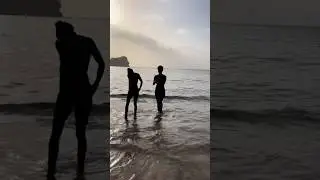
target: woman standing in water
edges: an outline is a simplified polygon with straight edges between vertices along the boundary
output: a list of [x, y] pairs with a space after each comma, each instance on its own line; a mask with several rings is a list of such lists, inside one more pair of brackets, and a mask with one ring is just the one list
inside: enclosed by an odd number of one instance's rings
[[154, 77], [153, 85], [155, 85], [156, 83], [155, 95], [157, 102], [158, 113], [162, 114], [163, 113], [162, 108], [163, 108], [163, 104], [162, 102], [165, 96], [165, 88], [164, 86], [166, 81], [166, 77], [163, 73], [162, 75], [163, 70], [163, 66], [159, 65], [161, 66], [158, 66], [158, 72], [159, 74]]

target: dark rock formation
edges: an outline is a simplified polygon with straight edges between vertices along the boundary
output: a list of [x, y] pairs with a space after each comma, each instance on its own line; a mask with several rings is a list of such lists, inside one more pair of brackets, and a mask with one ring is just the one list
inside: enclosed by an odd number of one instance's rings
[[2, 0], [0, 3], [0, 14], [5, 15], [18, 15], [37, 16], [58, 17], [62, 17], [62, 13], [60, 11], [60, 9], [61, 5], [59, 0], [28, 0], [30, 1], [22, 0]]
[[129, 67], [129, 62], [127, 58], [128, 57], [122, 56], [121, 57], [115, 58], [111, 58], [110, 61], [110, 66], [114, 66], [125, 67]]

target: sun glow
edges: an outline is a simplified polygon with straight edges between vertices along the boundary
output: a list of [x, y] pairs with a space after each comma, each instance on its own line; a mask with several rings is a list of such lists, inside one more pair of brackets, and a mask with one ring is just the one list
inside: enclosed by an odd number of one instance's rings
[[110, 0], [110, 24], [119, 24], [121, 20], [121, 16], [120, 9], [118, 2], [117, 1], [119, 0]]

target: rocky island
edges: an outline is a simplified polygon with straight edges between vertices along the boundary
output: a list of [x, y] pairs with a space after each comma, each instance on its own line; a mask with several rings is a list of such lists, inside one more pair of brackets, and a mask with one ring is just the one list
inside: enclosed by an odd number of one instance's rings
[[62, 17], [62, 13], [60, 12], [61, 4], [60, 5], [60, 0], [32, 0], [28, 1], [18, 0], [8, 0], [6, 1], [2, 0], [0, 4], [0, 14], [3, 15], [18, 15], [33, 16], [37, 16], [58, 17]]
[[110, 60], [110, 66], [126, 67], [129, 67], [129, 62], [126, 56], [120, 56], [122, 57], [112, 58]]

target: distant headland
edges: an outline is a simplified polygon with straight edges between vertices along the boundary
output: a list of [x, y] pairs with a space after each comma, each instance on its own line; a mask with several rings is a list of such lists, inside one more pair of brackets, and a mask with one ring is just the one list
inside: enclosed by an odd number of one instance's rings
[[126, 67], [129, 67], [129, 62], [126, 56], [120, 56], [122, 57], [112, 58], [110, 60], [110, 66]]
[[61, 6], [60, 1], [61, 0], [32, 0], [28, 1], [16, 0], [4, 1], [4, 0], [0, 2], [0, 14], [3, 15], [18, 15], [33, 16], [37, 16], [58, 17], [62, 17], [62, 13], [60, 11]]

